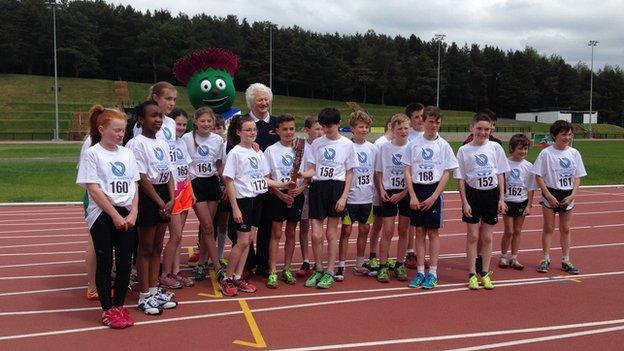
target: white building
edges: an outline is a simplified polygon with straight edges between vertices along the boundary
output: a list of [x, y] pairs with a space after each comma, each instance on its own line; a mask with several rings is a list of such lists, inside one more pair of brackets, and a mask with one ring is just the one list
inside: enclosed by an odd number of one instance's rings
[[[532, 112], [516, 113], [515, 119], [521, 121], [525, 121], [545, 123], [552, 123], [558, 120], [565, 120], [572, 123], [582, 123], [586, 124], [590, 123], [590, 116], [589, 111], [558, 110], [557, 110], [552, 110], [548, 111], [540, 111]], [[591, 115], [591, 124], [597, 124], [597, 112], [593, 111]]]

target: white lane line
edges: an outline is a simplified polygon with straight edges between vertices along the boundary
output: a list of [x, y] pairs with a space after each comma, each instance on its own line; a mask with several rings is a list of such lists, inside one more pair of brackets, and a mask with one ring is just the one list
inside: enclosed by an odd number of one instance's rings
[[0, 297], [7, 296], [19, 296], [29, 294], [38, 294], [55, 292], [85, 289], [88, 287], [85, 285], [83, 286], [70, 287], [60, 288], [50, 289], [36, 290], [22, 291], [16, 292], [0, 293]]
[[20, 276], [16, 276], [0, 277], [0, 280], [21, 280], [34, 279], [55, 278], [61, 278], [72, 277], [85, 276], [88, 274], [84, 273], [67, 273], [69, 274], [64, 274], [44, 275], [40, 275]]
[[[254, 309], [250, 310], [255, 313], [277, 311], [312, 307], [327, 306], [360, 302], [410, 297], [418, 295], [434, 295], [455, 292], [470, 292], [465, 286], [460, 288], [443, 290], [420, 291], [412, 293], [395, 294], [389, 295], [366, 297], [307, 303]], [[37, 333], [10, 335], [0, 337], [0, 340], [10, 340], [34, 337], [54, 335], [58, 335], [97, 330], [108, 329], [106, 326], [86, 328], [69, 329]], [[165, 319], [161, 319], [135, 323], [135, 326], [150, 324], [155, 324], [208, 318], [238, 314], [243, 314], [237, 307], [236, 311], [229, 312], [195, 315]], [[558, 282], [557, 280], [545, 278], [538, 281], [526, 281], [504, 284], [498, 283], [497, 288]], [[215, 302], [237, 302], [239, 299], [219, 299], [217, 300], [208, 300], [204, 303], [212, 301]], [[592, 276], [620, 274], [624, 274], [624, 271], [616, 272], [596, 273]], [[624, 323], [624, 320], [617, 320], [618, 322], [611, 321], [591, 322], [592, 323], [602, 323], [615, 324]], [[18, 312], [6, 312], [1, 315], [9, 315], [24, 314]], [[317, 293], [320, 295], [328, 295], [325, 293]], [[481, 333], [473, 333], [476, 335], [484, 335]], [[544, 328], [554, 328], [552, 326]], [[579, 275], [576, 278], [583, 276]], [[83, 311], [86, 309], [79, 309]]]
[[86, 251], [82, 250], [84, 251], [66, 251], [44, 252], [35, 252], [13, 253], [6, 253], [0, 254], [0, 257], [11, 257], [28, 256], [49, 255], [59, 255], [80, 254], [85, 254]]
[[24, 267], [45, 266], [52, 265], [69, 264], [80, 263], [84, 264], [85, 260], [72, 260], [70, 261], [60, 261], [48, 262], [32, 263], [22, 264], [4, 265], [0, 265], [0, 269], [7, 268], [17, 268]]
[[32, 247], [54, 246], [62, 245], [79, 244], [84, 244], [88, 242], [86, 241], [70, 241], [72, 242], [67, 242], [47, 243], [29, 244], [9, 245], [0, 246], [0, 249], [11, 248]]

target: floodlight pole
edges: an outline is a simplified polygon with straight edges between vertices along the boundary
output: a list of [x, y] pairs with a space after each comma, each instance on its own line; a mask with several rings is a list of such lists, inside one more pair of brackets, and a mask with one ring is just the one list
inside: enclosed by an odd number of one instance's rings
[[592, 132], [592, 111], [593, 105], [592, 107], [593, 99], [593, 67], [594, 51], [594, 47], [600, 42], [595, 40], [590, 40], [587, 46], [591, 46], [591, 58], [590, 81], [590, 91], [589, 114], [589, 127], [588, 136], [590, 139], [593, 137]]
[[441, 44], [444, 39], [446, 35], [444, 34], [435, 34], [434, 38], [437, 42], [438, 40], [438, 52], [437, 73], [437, 88], [436, 103], [436, 107], [439, 107], [440, 87], [440, 66], [441, 48]]
[[[273, 25], [270, 21], [269, 24], [269, 55], [269, 87], [272, 92], [273, 70], [273, 40], [272, 31]], [[269, 107], [269, 112], [272, 113], [272, 100]]]
[[56, 0], [49, 0], [45, 2], [52, 7], [53, 19], [53, 35], [54, 57], [54, 85], [55, 107], [55, 126], [53, 140], [58, 141], [60, 140], [59, 125], [58, 102], [58, 80], [57, 57], [57, 47], [56, 24], [56, 19], [55, 10], [57, 5]]

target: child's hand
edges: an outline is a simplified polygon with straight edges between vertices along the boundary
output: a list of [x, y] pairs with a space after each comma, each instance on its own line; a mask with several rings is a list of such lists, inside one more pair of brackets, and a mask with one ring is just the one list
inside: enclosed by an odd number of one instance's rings
[[346, 205], [346, 199], [341, 197], [337, 202], [335, 208], [336, 212], [340, 212], [344, 210]]
[[239, 224], [243, 222], [242, 218], [242, 214], [240, 210], [238, 209], [233, 209], [232, 213], [232, 217], [234, 221], [234, 222]]
[[381, 200], [384, 202], [389, 202], [390, 200], [390, 198], [385, 190], [382, 190], [380, 193]]
[[559, 206], [559, 202], [557, 201], [555, 197], [550, 194], [549, 194], [545, 196], [545, 197], [549, 204], [552, 208], [555, 208]]
[[565, 198], [558, 204], [562, 207], [567, 207], [574, 199], [575, 198], [571, 195]]
[[472, 210], [470, 205], [468, 204], [464, 204], [462, 207], [463, 214], [467, 217], [472, 217]]
[[113, 223], [116, 229], [126, 229], [127, 231], [126, 220], [120, 215], [118, 214], [111, 219], [113, 219]]
[[532, 204], [528, 204], [523, 212], [523, 216], [527, 216], [530, 215], [532, 207]]
[[498, 206], [498, 212], [499, 214], [503, 214], [507, 212], [508, 208], [505, 202], [503, 201], [499, 201]]
[[259, 144], [255, 142], [252, 145], [252, 147], [255, 152], [259, 152], [260, 150]]
[[424, 201], [420, 203], [420, 207], [419, 205], [421, 211], [427, 211], [435, 202], [437, 198], [435, 198], [432, 196], [431, 196]]
[[278, 198], [289, 206], [292, 206], [293, 201], [294, 203], [294, 198], [291, 196], [287, 194], [280, 192], [278, 192]]
[[392, 195], [389, 200], [393, 203], [395, 203], [395, 204], [402, 200], [404, 196], [399, 193]]
[[416, 197], [410, 197], [410, 207], [413, 211], [414, 210], [418, 211], [421, 205]]
[[304, 191], [304, 187], [296, 187], [288, 190], [288, 195], [292, 196], [293, 198], [298, 196], [299, 195]]
[[137, 213], [132, 211], [128, 214], [129, 215], [125, 217], [126, 229], [129, 229], [135, 226], [136, 221]]

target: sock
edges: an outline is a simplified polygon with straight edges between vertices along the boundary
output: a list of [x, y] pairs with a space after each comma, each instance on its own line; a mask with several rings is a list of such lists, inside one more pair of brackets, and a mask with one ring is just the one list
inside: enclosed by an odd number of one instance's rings
[[148, 291], [149, 295], [152, 295], [157, 293], [157, 287], [150, 287]]
[[407, 249], [407, 255], [413, 254], [412, 255], [414, 254], [414, 250], [412, 249]]
[[322, 267], [322, 266], [315, 265], [316, 270], [314, 271], [316, 272], [323, 273], [324, 271]]
[[517, 255], [511, 255], [510, 258], [512, 260], [517, 260]]
[[569, 255], [565, 255], [563, 256], [562, 257], [562, 262], [569, 262]]
[[546, 260], [550, 261], [550, 255], [547, 253], [543, 255], [544, 260]]
[[365, 258], [362, 256], [357, 256], [356, 259], [356, 267], [362, 267], [364, 263]]
[[234, 274], [233, 277], [234, 280], [238, 280], [241, 279], [241, 275]]
[[417, 273], [420, 273], [424, 275], [425, 270], [425, 266], [424, 265], [420, 266], [421, 265], [417, 266]]
[[437, 266], [430, 266], [429, 269], [429, 273], [433, 275], [433, 276], [437, 278]]
[[339, 260], [338, 265], [338, 267], [344, 268], [345, 266], [345, 261], [343, 260]]
[[324, 272], [324, 273], [329, 275], [333, 277], [334, 276], [334, 272], [328, 270]]
[[217, 240], [218, 256], [219, 258], [223, 258], [224, 248], [225, 250], [225, 244], [227, 237], [227, 233], [218, 233]]
[[139, 295], [139, 298], [142, 299], [149, 298], [147, 297], [151, 296], [151, 294], [149, 291], [146, 293], [142, 293], [142, 291]]
[[377, 257], [375, 252], [371, 252], [369, 256], [369, 260], [373, 259]]
[[307, 263], [309, 264], [309, 259], [306, 259], [302, 262]]
[[510, 259], [510, 254], [505, 253], [501, 253], [501, 258], [506, 259]]

